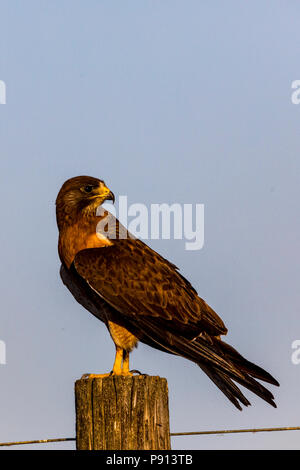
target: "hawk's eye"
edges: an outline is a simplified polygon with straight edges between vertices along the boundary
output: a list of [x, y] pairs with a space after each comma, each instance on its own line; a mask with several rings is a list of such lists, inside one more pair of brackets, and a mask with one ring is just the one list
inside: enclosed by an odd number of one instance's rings
[[87, 185], [84, 187], [84, 191], [88, 193], [89, 193], [93, 190], [93, 186], [91, 185]]

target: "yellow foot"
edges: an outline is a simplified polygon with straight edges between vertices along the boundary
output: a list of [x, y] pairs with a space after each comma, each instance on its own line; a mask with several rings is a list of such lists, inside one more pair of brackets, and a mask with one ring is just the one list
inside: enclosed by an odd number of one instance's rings
[[116, 376], [131, 377], [135, 374], [142, 375], [146, 375], [136, 370], [129, 371], [125, 371], [121, 370], [122, 371], [111, 371], [110, 373], [100, 374], [88, 374], [90, 373], [84, 374], [82, 375], [81, 379], [86, 379], [103, 378], [107, 377]]
[[112, 374], [110, 375], [114, 376], [118, 376], [129, 377], [134, 376], [132, 375], [134, 374], [129, 371], [123, 371], [122, 369], [122, 371], [118, 373], [116, 372], [112, 372]]
[[118, 376], [131, 377], [135, 375], [135, 374], [140, 375], [146, 375], [148, 374], [144, 374], [137, 370], [126, 371], [122, 370], [120, 372], [112, 371], [111, 376]]

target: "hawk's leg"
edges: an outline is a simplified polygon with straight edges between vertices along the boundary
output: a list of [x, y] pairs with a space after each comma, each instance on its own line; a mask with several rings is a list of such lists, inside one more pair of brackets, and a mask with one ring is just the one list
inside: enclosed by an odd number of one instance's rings
[[142, 374], [140, 371], [136, 370], [129, 370], [129, 352], [125, 350], [123, 350], [123, 374], [121, 375], [126, 375], [133, 376], [135, 372], [136, 373], [140, 375], [145, 375], [147, 374]]
[[112, 372], [111, 375], [122, 375], [122, 368], [123, 354], [123, 350], [121, 347], [117, 346], [116, 347], [116, 354]]
[[131, 376], [134, 374], [129, 371], [129, 352], [118, 346], [116, 346], [116, 354], [113, 369], [110, 373], [102, 374], [85, 374], [81, 377], [84, 378], [90, 379], [97, 378], [102, 378], [110, 376]]
[[123, 360], [122, 375], [132, 376], [133, 375], [129, 370], [129, 352], [124, 349], [123, 352]]

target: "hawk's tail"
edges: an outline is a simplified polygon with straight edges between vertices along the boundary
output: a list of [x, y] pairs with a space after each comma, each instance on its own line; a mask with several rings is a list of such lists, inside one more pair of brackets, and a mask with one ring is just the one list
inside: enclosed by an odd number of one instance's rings
[[228, 344], [222, 341], [219, 337], [213, 336], [203, 333], [192, 340], [163, 328], [159, 327], [153, 319], [143, 317], [139, 319], [139, 328], [148, 333], [140, 339], [145, 343], [167, 352], [181, 356], [196, 363], [209, 377], [236, 407], [241, 410], [240, 403], [246, 406], [251, 404], [238, 387], [235, 382], [243, 386], [276, 408], [273, 394], [255, 379], [258, 379], [273, 385], [279, 385], [276, 379], [263, 369], [255, 364], [246, 359], [232, 347]]
[[[215, 351], [229, 363], [232, 365], [232, 373], [216, 368], [211, 364], [198, 364], [201, 368], [216, 385], [238, 409], [242, 410], [240, 403], [246, 406], [251, 404], [234, 382], [233, 380], [244, 386], [274, 407], [276, 407], [272, 393], [259, 383], [255, 378], [277, 386], [280, 384], [269, 373], [260, 367], [246, 359], [231, 346], [220, 339], [216, 337], [210, 337], [210, 341], [212, 341]], [[237, 375], [235, 371], [239, 371]]]

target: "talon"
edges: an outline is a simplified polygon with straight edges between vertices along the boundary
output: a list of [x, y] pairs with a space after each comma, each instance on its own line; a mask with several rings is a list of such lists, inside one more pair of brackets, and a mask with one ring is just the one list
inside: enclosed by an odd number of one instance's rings
[[121, 370], [123, 371], [116, 373], [117, 372], [112, 372], [111, 376], [118, 377], [130, 377], [134, 375], [130, 372], [132, 371], [125, 371]]
[[131, 372], [131, 374], [137, 373], [135, 374], [141, 375], [145, 375], [145, 376], [149, 374], [142, 373], [139, 371], [134, 369], [134, 370], [129, 371]]
[[81, 379], [88, 379], [90, 374], [86, 373], [87, 374], [83, 374], [81, 377]]

